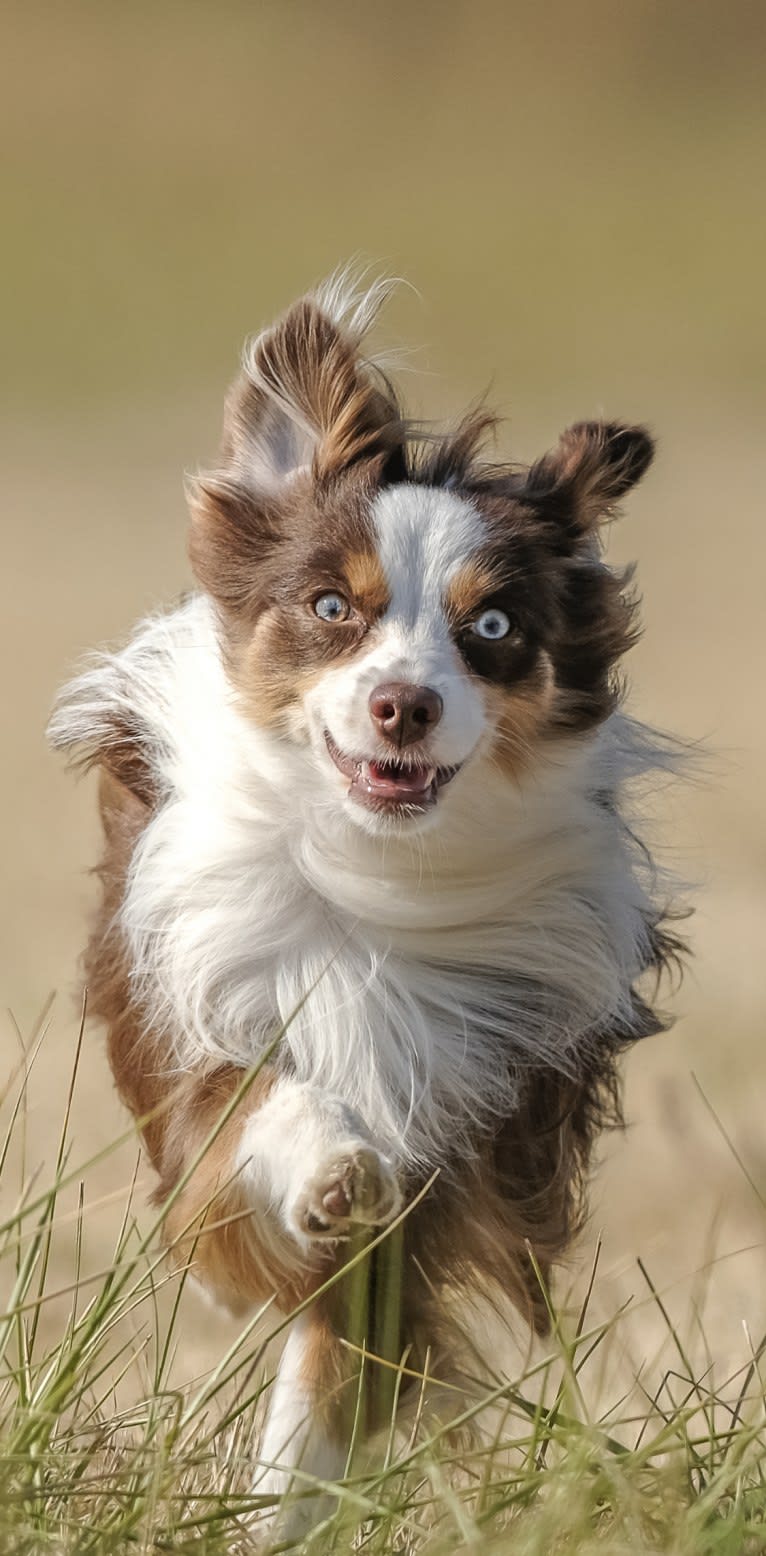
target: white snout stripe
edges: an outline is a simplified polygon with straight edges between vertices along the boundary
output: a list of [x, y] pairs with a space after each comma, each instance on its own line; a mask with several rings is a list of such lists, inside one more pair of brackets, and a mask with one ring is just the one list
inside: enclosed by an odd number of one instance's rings
[[448, 491], [407, 484], [384, 489], [373, 502], [372, 515], [379, 554], [390, 592], [390, 606], [371, 633], [369, 650], [350, 663], [324, 675], [307, 700], [316, 738], [328, 727], [341, 750], [356, 757], [374, 754], [377, 738], [369, 716], [369, 696], [380, 683], [399, 681], [431, 687], [441, 695], [444, 708], [442, 719], [430, 738], [429, 749], [435, 763], [444, 767], [463, 763], [476, 746], [487, 723], [480, 691], [470, 677], [451, 636], [443, 599], [451, 579], [487, 539], [483, 518], [470, 503]]

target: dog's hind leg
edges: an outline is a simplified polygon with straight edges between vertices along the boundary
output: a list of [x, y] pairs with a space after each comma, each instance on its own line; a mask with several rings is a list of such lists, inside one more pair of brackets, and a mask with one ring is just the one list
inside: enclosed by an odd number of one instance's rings
[[[401, 1205], [401, 1192], [391, 1163], [377, 1148], [363, 1120], [338, 1098], [284, 1076], [247, 1123], [240, 1145], [241, 1171], [254, 1201], [265, 1205], [303, 1257], [316, 1291], [358, 1239], [392, 1220]], [[268, 1500], [256, 1525], [281, 1539], [296, 1538], [332, 1510], [333, 1497], [315, 1483], [334, 1483], [344, 1472], [351, 1437], [360, 1362], [357, 1351], [340, 1336], [365, 1341], [364, 1319], [350, 1322], [355, 1301], [367, 1301], [369, 1271], [366, 1260], [294, 1318], [272, 1390], [253, 1491]]]

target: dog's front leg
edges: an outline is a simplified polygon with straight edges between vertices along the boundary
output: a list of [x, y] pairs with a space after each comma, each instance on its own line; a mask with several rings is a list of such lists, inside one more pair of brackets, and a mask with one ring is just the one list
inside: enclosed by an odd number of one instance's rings
[[[283, 1078], [248, 1122], [242, 1141], [243, 1170], [255, 1201], [268, 1206], [312, 1266], [318, 1249], [348, 1235], [354, 1225], [378, 1226], [390, 1222], [402, 1200], [392, 1165], [376, 1147], [360, 1117], [337, 1098], [295, 1081]], [[346, 1464], [349, 1391], [356, 1367], [327, 1319], [321, 1299], [294, 1319], [272, 1389], [253, 1490], [274, 1502], [259, 1518], [260, 1527], [278, 1531], [280, 1539], [297, 1538], [331, 1509], [331, 1498], [310, 1488], [314, 1482], [333, 1482], [341, 1476]]]
[[375, 1147], [371, 1134], [357, 1113], [333, 1095], [287, 1078], [279, 1080], [264, 1103], [252, 1114], [243, 1133], [240, 1151], [243, 1173], [255, 1204], [263, 1204], [279, 1218], [285, 1231], [309, 1254], [316, 1252], [317, 1244], [347, 1235], [354, 1224], [385, 1225], [396, 1213], [402, 1199], [391, 1162]]

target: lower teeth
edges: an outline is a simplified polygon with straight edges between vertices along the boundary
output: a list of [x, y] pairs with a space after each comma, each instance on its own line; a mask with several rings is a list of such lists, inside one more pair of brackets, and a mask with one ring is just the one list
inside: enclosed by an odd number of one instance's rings
[[365, 763], [357, 765], [357, 776], [364, 778], [373, 785], [377, 782], [387, 782], [415, 788], [419, 791], [427, 791], [435, 781], [436, 773], [432, 770], [417, 772], [399, 768], [392, 768], [379, 767], [375, 771], [369, 763]]

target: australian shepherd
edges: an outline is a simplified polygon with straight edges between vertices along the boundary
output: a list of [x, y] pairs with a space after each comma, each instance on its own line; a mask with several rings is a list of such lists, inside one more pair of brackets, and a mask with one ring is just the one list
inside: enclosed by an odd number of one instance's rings
[[494, 419], [482, 408], [442, 435], [407, 422], [392, 384], [362, 344], [387, 289], [330, 281], [251, 342], [227, 402], [220, 463], [191, 484], [191, 558], [200, 591], [141, 624], [125, 649], [99, 658], [63, 692], [51, 725], [53, 743], [98, 768], [104, 829], [103, 902], [86, 957], [90, 1009], [104, 1022], [119, 1095], [141, 1121], [170, 1247], [214, 1297], [239, 1312], [272, 1298], [287, 1312], [302, 1308], [289, 1332], [260, 1449], [259, 1491], [276, 1502], [300, 1470], [328, 1481], [344, 1471], [343, 1401], [356, 1364], [333, 1299], [354, 1228], [398, 1227], [403, 1271], [393, 1347], [415, 1373], [428, 1346], [435, 1374], [457, 1365], [453, 1293], [483, 1291], [509, 1300], [538, 1332], [548, 1323], [544, 1283], [580, 1223], [589, 1158], [598, 1129], [620, 1116], [615, 1069], [626, 1046], [661, 1026], [645, 986], [676, 948], [649, 854], [637, 839], [630, 798], [635, 782], [667, 762], [663, 746], [622, 712], [617, 666], [637, 636], [629, 580], [604, 562], [600, 527], [651, 464], [654, 444], [643, 426], [579, 422], [530, 467], [488, 462], [481, 453]]

